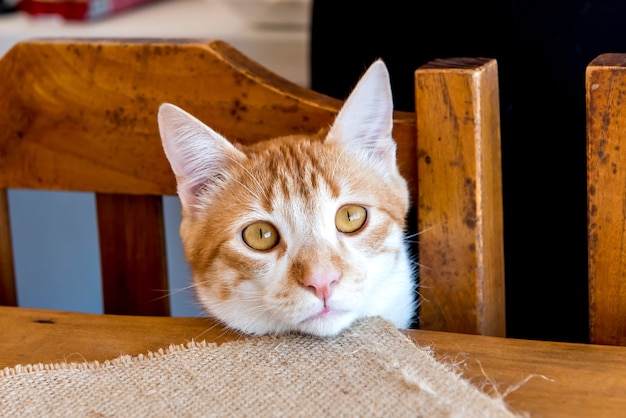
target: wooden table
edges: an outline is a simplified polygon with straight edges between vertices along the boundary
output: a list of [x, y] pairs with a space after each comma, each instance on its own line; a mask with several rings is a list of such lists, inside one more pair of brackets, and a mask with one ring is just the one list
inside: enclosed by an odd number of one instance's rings
[[[504, 399], [514, 410], [527, 412], [534, 417], [626, 417], [626, 347], [605, 346], [509, 339], [418, 330], [404, 331], [419, 345], [433, 347], [438, 358], [459, 364], [459, 370], [476, 385], [485, 385], [484, 389], [508, 393]], [[196, 318], [137, 317], [83, 314], [0, 306], [0, 369], [20, 364], [109, 359], [123, 354], [136, 355], [174, 344], [181, 344], [193, 339], [222, 342], [240, 338], [238, 334], [225, 329], [210, 319]]]

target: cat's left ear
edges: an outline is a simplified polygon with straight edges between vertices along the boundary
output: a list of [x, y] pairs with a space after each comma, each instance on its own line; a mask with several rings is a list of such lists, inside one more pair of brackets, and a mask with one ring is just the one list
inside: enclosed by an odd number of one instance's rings
[[378, 160], [382, 158], [386, 162], [395, 164], [396, 144], [392, 137], [393, 119], [393, 105], [389, 74], [384, 62], [379, 59], [374, 62], [363, 75], [351, 93], [338, 114], [326, 138], [326, 143], [335, 143], [351, 149], [362, 151]]
[[201, 209], [204, 201], [213, 198], [215, 191], [221, 188], [228, 179], [228, 167], [235, 162], [245, 160], [246, 156], [232, 145], [228, 140], [190, 114], [174, 105], [166, 103], [160, 106], [158, 114], [158, 125], [165, 153], [176, 176], [178, 194], [183, 207], [191, 214], [195, 213], [197, 209]]

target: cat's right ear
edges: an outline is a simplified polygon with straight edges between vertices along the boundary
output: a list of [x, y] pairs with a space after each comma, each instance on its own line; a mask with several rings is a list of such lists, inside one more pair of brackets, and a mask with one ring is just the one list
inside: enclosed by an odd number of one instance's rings
[[326, 137], [326, 142], [340, 145], [351, 150], [359, 152], [377, 161], [382, 161], [391, 167], [396, 164], [396, 144], [392, 137], [393, 123], [393, 104], [389, 73], [386, 66], [382, 60], [378, 59], [368, 68], [344, 103]]
[[192, 214], [203, 207], [203, 202], [211, 197], [211, 192], [219, 189], [226, 179], [227, 167], [234, 161], [247, 158], [244, 154], [236, 148], [225, 138], [190, 114], [176, 106], [165, 102], [160, 107], [158, 113], [158, 124], [164, 150], [176, 177], [178, 194], [182, 205], [188, 213]]

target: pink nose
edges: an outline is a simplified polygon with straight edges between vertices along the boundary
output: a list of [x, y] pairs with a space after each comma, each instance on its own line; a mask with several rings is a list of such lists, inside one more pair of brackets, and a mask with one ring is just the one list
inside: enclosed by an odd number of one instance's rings
[[340, 279], [340, 273], [335, 270], [323, 270], [319, 271], [315, 271], [305, 277], [303, 284], [306, 288], [310, 289], [317, 297], [325, 302], [331, 297], [332, 291], [335, 285]]

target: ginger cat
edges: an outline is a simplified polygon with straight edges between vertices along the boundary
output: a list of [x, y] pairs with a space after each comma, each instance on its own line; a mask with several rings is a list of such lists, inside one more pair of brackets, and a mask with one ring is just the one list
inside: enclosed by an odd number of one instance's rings
[[409, 192], [396, 164], [396, 144], [392, 137], [392, 98], [388, 72], [384, 63], [379, 59], [365, 72], [325, 135], [295, 135], [271, 139], [248, 146], [235, 145], [191, 115], [171, 104], [162, 104], [157, 116], [164, 149], [177, 180], [183, 215], [180, 231], [186, 256], [191, 266], [196, 294], [204, 310], [228, 326], [250, 334], [264, 334], [296, 331], [321, 336], [334, 336], [363, 316], [382, 316], [400, 328], [410, 327], [416, 310], [414, 272], [404, 237], [405, 221], [409, 206]]

